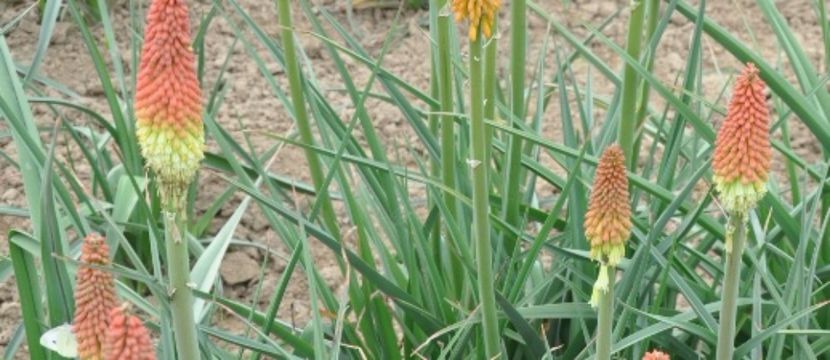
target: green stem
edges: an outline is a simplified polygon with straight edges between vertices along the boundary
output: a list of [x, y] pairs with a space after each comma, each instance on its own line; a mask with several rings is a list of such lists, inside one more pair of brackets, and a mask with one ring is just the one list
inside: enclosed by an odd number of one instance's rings
[[[430, 96], [436, 99], [440, 99], [440, 81], [438, 77], [439, 69], [437, 51], [437, 47], [432, 47], [430, 56], [432, 65], [430, 83]], [[431, 230], [430, 237], [431, 246], [434, 256], [439, 256], [442, 252], [441, 234], [442, 224], [441, 218], [439, 217]], [[429, 123], [430, 132], [436, 137], [441, 136], [440, 123], [440, 104], [435, 104], [430, 106]], [[430, 173], [433, 178], [440, 178], [442, 173], [442, 160], [430, 156]], [[430, 10], [430, 15], [431, 37], [437, 37], [437, 19], [435, 7]], [[428, 193], [428, 203], [429, 209], [435, 209], [438, 202], [442, 201], [444, 196]]]
[[[484, 42], [485, 57], [484, 62], [484, 120], [494, 120], [496, 112], [496, 90], [497, 82], [496, 75], [498, 47], [498, 38], [494, 36]], [[493, 128], [488, 126], [486, 129], [487, 133], [486, 136], [488, 141], [486, 154], [484, 163], [491, 163], [492, 148]], [[493, 23], [493, 31], [497, 32], [497, 18]]]
[[163, 211], [165, 227], [166, 242], [171, 310], [178, 360], [199, 359], [200, 355], [198, 345], [196, 325], [193, 310], [194, 297], [191, 288], [188, 284], [190, 280], [190, 262], [187, 242], [184, 233], [185, 229], [183, 216], [175, 212]]
[[[628, 167], [632, 169], [637, 160], [634, 157], [634, 138], [637, 128], [636, 107], [636, 103], [638, 88], [638, 77], [636, 71], [632, 65], [628, 64], [625, 67], [624, 74], [621, 105], [621, 115], [619, 127], [619, 141], [628, 162]], [[641, 0], [631, 0], [631, 13], [628, 26], [627, 47], [627, 51], [628, 55], [635, 59], [639, 59], [641, 45], [642, 31], [645, 9]]]
[[[514, 0], [511, 6], [511, 56], [510, 60], [511, 70], [511, 112], [513, 116], [511, 124], [518, 129], [518, 122], [524, 120], [524, 91], [527, 25], [526, 20], [526, 0]], [[515, 228], [520, 228], [520, 198], [519, 194], [522, 175], [521, 177], [522, 138], [517, 134], [510, 136], [505, 180], [504, 199], [502, 212], [507, 223]], [[517, 240], [515, 236], [506, 237], [505, 245], [508, 251], [513, 252]]]
[[[660, 0], [649, 0], [646, 17], [646, 34], [645, 39], [650, 42], [652, 41], [652, 36], [654, 35], [659, 18]], [[650, 95], [650, 88], [649, 83], [645, 81], [641, 83], [641, 89], [639, 99], [639, 104], [637, 108], [637, 128], [641, 127], [647, 114], [648, 102]], [[646, 68], [650, 73], [653, 69], [655, 54], [653, 53], [647, 58]]]
[[489, 164], [485, 162], [488, 140], [483, 115], [483, 94], [482, 49], [481, 33], [478, 38], [470, 43], [471, 115], [471, 152], [472, 158], [470, 164], [472, 168], [473, 192], [474, 236], [476, 243], [479, 300], [481, 304], [486, 356], [489, 360], [498, 357], [500, 352], [496, 304], [495, 300], [494, 279], [492, 268], [492, 250], [490, 238], [488, 183], [488, 172]]
[[733, 216], [727, 229], [727, 237], [732, 237], [731, 241], [727, 238], [726, 259], [724, 275], [724, 279], [722, 283], [722, 298], [720, 314], [720, 321], [718, 334], [717, 355], [716, 360], [732, 360], [734, 349], [734, 341], [736, 326], [736, 312], [737, 308], [736, 304], [738, 295], [742, 253], [746, 239], [746, 224], [743, 216]]
[[[452, 115], [453, 107], [452, 64], [451, 55], [450, 32], [451, 20], [449, 14], [439, 14], [437, 22], [438, 28], [439, 78], [439, 84], [441, 120], [441, 141], [442, 181], [444, 186], [449, 189], [456, 189], [455, 169], [456, 165], [455, 148], [455, 131], [454, 120]], [[447, 194], [443, 197], [447, 208], [451, 214], [457, 215], [457, 208], [455, 196]]]
[[611, 266], [603, 266], [600, 271], [607, 271], [607, 275], [609, 280], [608, 290], [605, 292], [600, 292], [598, 306], [598, 323], [596, 349], [596, 360], [609, 360], [611, 355], [612, 339], [613, 317], [613, 303], [615, 279], [615, 267]]
[[[453, 96], [451, 46], [450, 36], [451, 20], [449, 13], [441, 10], [446, 6], [446, 1], [435, 1], [435, 8], [438, 13], [437, 24], [437, 42], [438, 59], [437, 68], [441, 118], [440, 116], [441, 166], [441, 179], [444, 186], [448, 189], [456, 189], [456, 170], [457, 162], [456, 158], [454, 117], [451, 115], [453, 111]], [[461, 296], [464, 280], [463, 266], [458, 254], [453, 251], [443, 251], [436, 254], [444, 253], [448, 257], [453, 276], [453, 285], [456, 296]], [[454, 195], [444, 192], [443, 200], [450, 215], [457, 218], [458, 214], [457, 201]], [[445, 231], [447, 244], [452, 244], [450, 231]]]
[[[278, 0], [279, 22], [282, 26], [281, 35], [285, 58], [286, 72], [288, 76], [291, 96], [295, 111], [297, 126], [301, 140], [305, 145], [314, 146], [314, 141], [311, 126], [308, 119], [308, 113], [306, 107], [300, 70], [297, 59], [290, 9], [290, 0]], [[305, 153], [310, 173], [317, 195], [321, 198], [323, 222], [332, 235], [339, 238], [340, 234], [335, 212], [327, 190], [323, 186], [325, 181], [320, 160], [315, 152], [309, 147], [305, 147]]]

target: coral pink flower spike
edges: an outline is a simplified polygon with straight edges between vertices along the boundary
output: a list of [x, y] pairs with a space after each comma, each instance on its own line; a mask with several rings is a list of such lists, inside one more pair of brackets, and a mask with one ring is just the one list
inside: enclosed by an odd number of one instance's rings
[[600, 294], [608, 291], [610, 281], [608, 268], [617, 266], [625, 254], [625, 242], [630, 235], [631, 221], [631, 211], [629, 203], [628, 183], [624, 155], [622, 149], [616, 144], [607, 148], [603, 153], [599, 161], [591, 193], [588, 210], [585, 217], [584, 227], [586, 236], [590, 244], [590, 257], [601, 263], [601, 268], [594, 286], [590, 302], [593, 307], [597, 306], [600, 298]]
[[591, 247], [590, 256], [594, 259], [612, 266], [616, 266], [624, 255], [625, 251], [624, 243], [629, 237], [631, 227], [628, 182], [623, 151], [618, 145], [612, 145], [602, 153], [596, 173], [590, 199], [588, 211], [585, 218], [584, 228]]
[[[78, 357], [83, 360], [103, 360], [103, 350], [107, 329], [109, 325], [109, 313], [116, 305], [115, 285], [112, 275], [105, 271], [81, 265], [77, 272], [76, 279], [77, 283], [74, 296], [76, 305], [73, 324], [73, 330], [78, 342]], [[109, 255], [109, 250], [104, 238], [97, 234], [90, 234], [85, 238], [82, 246], [80, 259], [83, 264], [106, 266], [110, 264]]]
[[110, 314], [111, 320], [105, 350], [106, 357], [105, 360], [156, 360], [155, 351], [148, 331], [141, 320], [137, 317], [126, 313], [126, 305], [112, 309]]
[[667, 354], [657, 350], [653, 350], [653, 351], [647, 353], [643, 356], [642, 360], [670, 360], [670, 356]]
[[153, 0], [149, 8], [137, 82], [135, 104], [137, 123], [137, 138], [148, 167], [156, 174], [160, 186], [161, 196], [169, 205], [178, 201], [195, 174], [203, 157], [204, 143], [204, 132], [202, 120], [201, 91], [196, 77], [194, 55], [191, 49], [188, 10], [184, 0]]
[[714, 152], [713, 168], [715, 185], [720, 195], [721, 202], [726, 210], [741, 216], [754, 206], [765, 195], [772, 154], [769, 136], [769, 113], [764, 94], [765, 84], [760, 78], [758, 69], [751, 62], [743, 70], [736, 82], [726, 118], [718, 132]]

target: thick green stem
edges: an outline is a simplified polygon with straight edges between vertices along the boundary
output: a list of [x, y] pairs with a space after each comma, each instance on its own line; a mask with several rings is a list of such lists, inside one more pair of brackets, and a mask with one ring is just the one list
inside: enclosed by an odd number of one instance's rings
[[489, 164], [485, 162], [488, 142], [483, 113], [483, 88], [482, 45], [481, 36], [476, 40], [471, 42], [470, 46], [471, 112], [471, 158], [469, 163], [472, 168], [473, 192], [474, 236], [476, 243], [476, 248], [479, 300], [481, 304], [486, 356], [488, 360], [499, 357], [500, 351], [497, 314], [492, 266], [492, 252], [490, 236], [488, 187], [488, 174]]
[[[431, 60], [430, 96], [436, 99], [440, 99], [440, 81], [438, 75], [439, 70], [437, 45], [431, 48]], [[435, 256], [442, 254], [441, 233], [442, 226], [441, 224], [442, 220], [439, 216], [432, 229], [430, 236], [431, 247]], [[434, 137], [440, 137], [440, 104], [435, 104], [430, 106], [429, 123], [429, 128]], [[430, 26], [431, 36], [437, 39], [437, 13], [435, 0], [432, 0], [430, 14]], [[430, 175], [435, 178], [440, 178], [442, 173], [442, 163], [441, 159], [430, 157]], [[428, 204], [430, 209], [434, 209], [437, 203], [442, 201], [443, 196], [430, 193], [428, 195]]]
[[171, 312], [178, 356], [178, 360], [200, 359], [200, 355], [198, 345], [196, 325], [193, 310], [194, 297], [190, 285], [190, 262], [187, 242], [183, 232], [185, 229], [183, 215], [175, 212], [163, 211], [165, 228], [169, 283], [169, 290], [171, 306]]
[[[453, 99], [451, 45], [450, 40], [451, 19], [449, 13], [441, 10], [446, 6], [446, 1], [436, 1], [438, 16], [436, 20], [438, 41], [437, 46], [438, 56], [437, 71], [438, 79], [441, 117], [440, 115], [441, 167], [441, 179], [444, 186], [448, 189], [456, 189], [456, 165], [455, 130], [454, 117], [451, 115], [453, 111]], [[463, 266], [458, 254], [452, 251], [446, 251], [444, 255], [448, 256], [453, 276], [453, 285], [456, 295], [460, 296], [464, 282], [464, 275]], [[449, 193], [444, 193], [443, 200], [449, 214], [457, 218], [458, 214], [456, 197]], [[447, 244], [451, 244], [450, 231], [445, 231]]]
[[732, 360], [734, 349], [734, 342], [736, 323], [737, 298], [740, 285], [739, 283], [741, 268], [741, 262], [742, 254], [746, 238], [746, 224], [743, 216], [733, 216], [727, 229], [726, 254], [724, 277], [722, 284], [722, 297], [720, 315], [720, 321], [718, 334], [717, 355], [716, 360]]
[[[657, 24], [659, 19], [660, 0], [649, 0], [646, 17], [646, 34], [645, 39], [650, 42], [652, 41], [652, 37], [655, 33]], [[643, 81], [641, 84], [641, 89], [639, 99], [639, 104], [637, 108], [637, 118], [636, 120], [638, 128], [642, 126], [648, 109], [648, 102], [650, 95], [650, 87], [648, 82]], [[650, 73], [653, 69], [655, 54], [652, 53], [647, 59], [646, 68]]]
[[[288, 76], [291, 96], [294, 107], [298, 131], [302, 142], [306, 145], [312, 146], [314, 142], [305, 102], [301, 74], [297, 59], [290, 9], [290, 0], [278, 0], [279, 23], [282, 27], [281, 34], [285, 59], [286, 71]], [[323, 186], [325, 179], [320, 160], [312, 148], [305, 147], [305, 153], [311, 177], [318, 195], [321, 199], [323, 221], [328, 231], [334, 236], [339, 238], [340, 234], [335, 212], [327, 190]]]
[[[511, 123], [514, 127], [519, 127], [517, 123], [524, 120], [524, 90], [526, 51], [526, 36], [527, 32], [526, 13], [526, 0], [514, 0], [511, 5], [511, 56], [510, 60], [511, 72], [511, 112], [513, 116]], [[502, 212], [507, 223], [516, 228], [520, 228], [520, 185], [522, 181], [521, 171], [522, 139], [517, 133], [510, 137], [505, 180], [504, 198]], [[517, 240], [515, 236], [507, 236], [505, 244], [508, 251], [513, 251]]]
[[608, 290], [604, 292], [600, 292], [598, 304], [598, 321], [596, 349], [596, 360], [609, 360], [611, 355], [612, 339], [613, 317], [613, 303], [615, 279], [615, 267], [611, 266], [603, 266], [600, 271], [607, 271], [607, 275], [609, 280]]
[[[628, 64], [625, 67], [624, 74], [621, 107], [621, 116], [619, 126], [619, 141], [628, 162], [628, 167], [632, 169], [637, 160], [634, 157], [634, 138], [637, 130], [636, 105], [638, 90], [638, 77], [636, 71], [632, 65]], [[628, 26], [627, 47], [627, 51], [628, 55], [635, 59], [639, 59], [640, 53], [642, 34], [642, 29], [645, 11], [642, 0], [631, 0], [631, 13]]]
[[[484, 61], [484, 120], [494, 120], [496, 112], [496, 97], [497, 75], [496, 70], [497, 66], [498, 38], [495, 36], [485, 41], [484, 46], [485, 57]], [[487, 133], [486, 136], [488, 141], [486, 154], [485, 163], [490, 163], [492, 154], [492, 146], [491, 142], [493, 137], [493, 128], [488, 126], [486, 129]], [[494, 33], [497, 26], [497, 19], [493, 23]]]
[[[439, 84], [441, 120], [441, 157], [442, 179], [443, 185], [449, 189], [454, 189], [456, 185], [456, 178], [455, 169], [456, 165], [455, 148], [455, 131], [454, 120], [452, 115], [453, 107], [452, 66], [450, 36], [450, 28], [451, 22], [449, 14], [439, 14], [437, 22], [438, 28]], [[446, 194], [444, 198], [445, 205], [451, 214], [457, 215], [456, 197]]]

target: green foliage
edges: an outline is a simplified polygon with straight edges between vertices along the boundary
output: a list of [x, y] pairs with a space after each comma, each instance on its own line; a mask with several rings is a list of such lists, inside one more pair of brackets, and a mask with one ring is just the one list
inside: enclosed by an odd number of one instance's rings
[[[784, 171], [771, 176], [770, 191], [750, 217], [737, 297], [735, 358], [830, 359], [828, 296], [830, 292], [830, 196], [827, 184], [830, 143], [830, 99], [826, 66], [813, 64], [774, 1], [759, 0], [759, 13], [774, 31], [782, 61], [762, 55], [705, 15], [703, 0], [696, 7], [683, 0], [637, 2], [645, 8], [640, 43], [625, 49], [604, 35], [603, 26], [621, 19], [618, 12], [582, 37], [535, 1], [527, 1], [525, 15], [550, 27], [533, 57], [501, 36], [502, 49], [515, 49], [512, 67], [496, 74], [527, 74], [520, 82], [507, 77], [492, 83], [494, 117], [482, 119], [487, 128], [490, 185], [478, 198], [488, 202], [489, 232], [500, 344], [507, 358], [588, 359], [594, 356], [597, 313], [587, 304], [597, 268], [590, 260], [582, 226], [598, 154], [617, 137], [624, 114], [627, 142], [640, 157], [630, 174], [634, 228], [614, 293], [612, 354], [636, 360], [649, 348], [667, 349], [674, 359], [712, 358], [717, 340], [724, 251], [724, 218], [707, 180], [715, 132], [711, 122], [721, 117], [729, 83], [717, 99], [704, 98], [702, 65], [711, 46], [726, 51], [741, 62], [755, 62], [771, 91], [773, 147]], [[297, 40], [294, 61], [286, 53], [281, 41], [236, 0], [215, 1], [195, 25], [194, 49], [205, 90], [205, 128], [216, 152], [207, 153], [203, 166], [224, 179], [222, 192], [210, 195], [194, 185], [188, 201], [191, 265], [200, 348], [215, 358], [479, 358], [485, 351], [476, 246], [473, 218], [469, 86], [464, 31], [456, 31], [442, 1], [429, 1], [433, 56], [412, 60], [433, 62], [442, 81], [424, 89], [388, 69], [384, 59], [405, 27], [398, 12], [379, 51], [369, 51], [337, 15], [309, 0], [290, 1], [294, 23], [306, 23], [342, 81], [342, 97], [355, 112], [346, 117], [316, 78], [317, 67]], [[117, 276], [119, 297], [130, 302], [156, 333], [159, 359], [175, 359], [167, 283], [163, 220], [152, 179], [146, 177], [135, 139], [132, 95], [146, 1], [129, 1], [132, 35], [117, 43], [108, 2], [66, 2], [67, 19], [58, 20], [59, 1], [42, 1], [43, 20], [32, 63], [14, 59], [0, 34], [0, 137], [12, 138], [16, 155], [0, 152], [0, 159], [17, 167], [23, 179], [26, 201], [22, 209], [0, 203], [0, 215], [28, 218], [33, 226], [9, 233], [9, 258], [0, 258], [0, 283], [14, 276], [23, 318], [4, 356], [11, 356], [27, 342], [32, 358], [54, 358], [37, 344], [40, 333], [71, 318], [73, 280], [80, 237], [94, 231], [104, 233], [118, 257], [110, 270]], [[224, 295], [218, 269], [241, 222], [256, 207], [291, 255], [264, 309]], [[290, 117], [311, 127], [302, 134], [270, 134], [271, 144], [255, 151], [246, 132], [242, 143], [215, 117], [226, 104], [228, 65], [242, 56], [253, 62]], [[47, 53], [56, 21], [71, 21], [78, 30], [108, 105], [107, 114], [95, 111], [37, 70]], [[684, 69], [672, 83], [658, 78], [651, 71], [665, 32], [681, 16], [695, 24]], [[400, 150], [415, 161], [407, 165], [390, 159], [389, 145], [373, 127], [373, 114], [365, 103], [370, 97], [393, 105], [416, 139]], [[300, 148], [319, 161], [312, 184], [276, 172], [269, 165], [285, 146]], [[277, 314], [293, 281], [304, 279], [313, 310], [307, 324]], [[310, 250], [324, 245], [337, 260], [347, 284], [342, 294], [328, 287]], [[224, 54], [206, 53], [206, 32], [215, 20], [226, 22], [236, 38]], [[795, 151], [786, 135], [800, 121], [824, 152], [818, 160]], [[80, 148], [90, 176], [81, 181], [71, 163], [55, 156], [58, 135]], [[243, 201], [214, 235], [208, 231], [224, 204], [235, 195]], [[245, 323], [245, 333], [234, 333], [216, 323], [221, 310]], [[60, 121], [37, 127], [31, 105], [45, 106]], [[825, 4], [815, 6], [825, 45], [830, 42]], [[290, 90], [268, 63], [295, 70]], [[610, 51], [624, 63], [618, 70], [594, 52], [599, 47]], [[562, 138], [550, 138], [541, 128], [558, 121]], [[101, 22], [90, 25], [85, 6], [96, 8]], [[209, 78], [203, 67], [221, 59], [220, 70]], [[309, 208], [296, 208], [292, 196], [311, 198]], [[79, 110], [90, 122], [67, 118], [67, 110]], [[208, 199], [207, 211], [196, 213], [194, 199]], [[427, 202], [409, 196], [414, 188], [424, 189]], [[600, 81], [615, 85], [609, 93], [599, 89]], [[734, 69], [716, 69], [728, 80]], [[449, 44], [447, 53], [438, 53], [437, 44]], [[277, 20], [277, 1], [268, 9]], [[346, 231], [353, 231], [353, 241], [343, 241]], [[355, 79], [358, 67], [369, 77]]]
[[[56, 16], [60, 8], [64, 3], [60, 0], [37, 0], [37, 7], [39, 11], [41, 22], [54, 22], [54, 16]], [[99, 1], [107, 1], [105, 0], [87, 0], [84, 2], [80, 3], [80, 7], [90, 20], [96, 21], [100, 21], [102, 15]]]

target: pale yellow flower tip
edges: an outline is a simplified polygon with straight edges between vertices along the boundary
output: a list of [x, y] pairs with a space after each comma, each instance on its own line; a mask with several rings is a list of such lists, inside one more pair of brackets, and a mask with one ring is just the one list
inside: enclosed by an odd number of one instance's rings
[[608, 277], [608, 265], [602, 265], [599, 271], [598, 276], [594, 284], [590, 301], [591, 308], [597, 308], [599, 304], [599, 299], [601, 295], [608, 293], [609, 289], [609, 285], [610, 281]]

